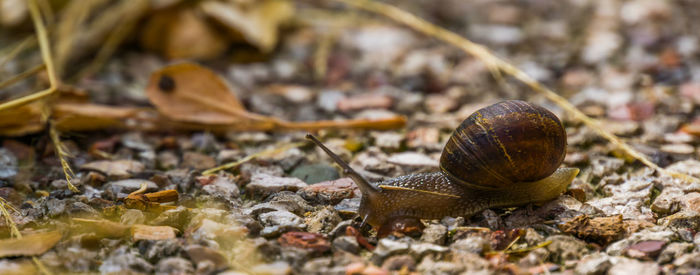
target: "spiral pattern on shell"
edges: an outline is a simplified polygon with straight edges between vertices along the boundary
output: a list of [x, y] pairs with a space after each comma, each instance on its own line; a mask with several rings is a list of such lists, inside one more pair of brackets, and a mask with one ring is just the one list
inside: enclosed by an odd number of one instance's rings
[[512, 100], [498, 103], [478, 110], [463, 121], [453, 134], [442, 152], [440, 163], [441, 169], [452, 179], [476, 188], [507, 188], [508, 185], [520, 182], [528, 182], [540, 180], [552, 174], [562, 164], [566, 151], [566, 132], [559, 119], [551, 112], [543, 107], [522, 101]]

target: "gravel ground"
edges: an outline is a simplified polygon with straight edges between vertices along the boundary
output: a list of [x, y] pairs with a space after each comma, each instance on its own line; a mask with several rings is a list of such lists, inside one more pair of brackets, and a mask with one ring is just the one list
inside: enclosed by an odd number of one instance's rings
[[[61, 166], [42, 134], [0, 139], [0, 195], [18, 210], [11, 216], [24, 235], [57, 229], [63, 236], [54, 247], [37, 257], [50, 271], [67, 272], [186, 274], [493, 274], [700, 274], [700, 185], [660, 175], [630, 158], [550, 102], [513, 80], [495, 78], [480, 61], [453, 47], [377, 17], [362, 13], [330, 31], [325, 24], [302, 24], [285, 30], [280, 46], [263, 62], [237, 64], [221, 61], [204, 63], [225, 77], [251, 112], [302, 121], [310, 120], [389, 117], [397, 114], [407, 116], [407, 127], [392, 131], [319, 131], [325, 144], [373, 182], [406, 174], [437, 170], [440, 154], [453, 129], [474, 110], [505, 99], [522, 99], [545, 106], [561, 118], [568, 134], [568, 151], [563, 166], [582, 169], [566, 193], [552, 202], [515, 208], [486, 210], [471, 217], [446, 217], [440, 220], [423, 220], [424, 229], [398, 230], [381, 239], [367, 227], [361, 228], [356, 212], [361, 195], [355, 184], [319, 149], [309, 144], [251, 160], [225, 172], [204, 176], [202, 171], [267, 149], [304, 140], [304, 132], [161, 133], [127, 132], [65, 133], [64, 142], [71, 153], [79, 194], [67, 190]], [[692, 1], [619, 0], [603, 1], [466, 1], [442, 0], [401, 3], [400, 7], [484, 45], [554, 90], [664, 168], [700, 177], [698, 108], [700, 99], [699, 7]], [[128, 49], [112, 59], [98, 76], [80, 83], [95, 103], [147, 105], [143, 91], [149, 72], [169, 63], [156, 55]], [[158, 207], [130, 207], [127, 196], [144, 184], [149, 192], [177, 190], [178, 200]], [[0, 270], [36, 269], [27, 257], [0, 258]], [[321, 39], [330, 39], [325, 74], [320, 76], [314, 63]], [[0, 220], [0, 233], [9, 238], [10, 231], [6, 220]]]

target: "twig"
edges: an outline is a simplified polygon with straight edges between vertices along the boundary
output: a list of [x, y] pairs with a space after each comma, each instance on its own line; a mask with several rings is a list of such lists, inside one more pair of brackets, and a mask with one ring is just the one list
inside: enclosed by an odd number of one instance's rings
[[5, 222], [10, 229], [11, 236], [16, 238], [21, 239], [22, 236], [18, 229], [16, 224], [13, 219], [12, 219], [8, 210], [8, 208], [16, 213], [17, 211], [12, 205], [7, 202], [4, 198], [0, 197], [0, 214], [2, 214], [5, 220]]
[[57, 81], [51, 55], [51, 51], [45, 26], [41, 16], [37, 2], [37, 0], [32, 0], [28, 2], [31, 15], [35, 28], [43, 61], [46, 66], [50, 87], [39, 92], [0, 104], [0, 111], [24, 105], [52, 94], [57, 90]]
[[428, 22], [394, 6], [374, 1], [360, 0], [335, 0], [351, 6], [379, 14], [408, 26], [415, 30], [453, 45], [478, 58], [490, 68], [495, 68], [519, 80], [535, 91], [541, 94], [559, 106], [601, 136], [619, 148], [627, 154], [649, 167], [671, 177], [691, 182], [700, 182], [700, 180], [687, 174], [667, 170], [650, 161], [647, 156], [639, 152], [613, 134], [603, 129], [597, 120], [589, 117], [579, 110], [566, 99], [540, 83], [516, 67], [491, 53], [486, 47], [475, 43], [452, 32]]
[[275, 147], [265, 150], [247, 156], [237, 161], [232, 162], [216, 167], [207, 170], [201, 173], [203, 175], [210, 175], [222, 170], [230, 169], [238, 166], [244, 163], [256, 158], [275, 154], [294, 148], [302, 146], [307, 143], [303, 142], [298, 142], [296, 143], [292, 143], [279, 146]]

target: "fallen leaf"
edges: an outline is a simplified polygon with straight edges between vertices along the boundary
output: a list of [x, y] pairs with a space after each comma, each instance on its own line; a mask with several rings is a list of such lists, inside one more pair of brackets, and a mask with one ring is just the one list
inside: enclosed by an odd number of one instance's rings
[[226, 50], [229, 44], [229, 39], [217, 30], [200, 14], [194, 9], [189, 7], [174, 9], [166, 9], [156, 13], [148, 19], [141, 34], [141, 45], [146, 49], [157, 52], [170, 59], [182, 59], [186, 58], [197, 59], [212, 59], [221, 56]]
[[241, 120], [234, 111], [245, 113], [244, 107], [231, 91], [224, 80], [212, 71], [194, 63], [180, 63], [162, 68], [151, 75], [149, 83], [146, 89], [146, 93], [150, 100], [162, 114], [174, 120], [210, 124], [231, 124]]
[[41, 119], [41, 113], [44, 103], [43, 101], [38, 101], [22, 106], [1, 111], [0, 112], [0, 135], [5, 136], [20, 136], [41, 131], [45, 127], [45, 123]]
[[280, 25], [291, 18], [294, 13], [294, 7], [291, 2], [280, 0], [266, 0], [262, 1], [254, 1], [250, 2], [244, 1], [204, 1], [200, 5], [204, 13], [217, 20], [229, 29], [233, 35], [241, 36], [249, 43], [255, 46], [263, 52], [270, 52], [277, 44], [279, 33], [278, 29]]
[[175, 228], [168, 226], [159, 226], [137, 225], [133, 225], [131, 229], [132, 237], [134, 241], [141, 240], [160, 240], [173, 239], [176, 237]]
[[55, 123], [57, 128], [62, 131], [68, 130], [71, 131], [85, 131], [112, 128], [127, 128], [127, 120], [136, 117], [141, 111], [140, 109], [131, 107], [117, 107], [85, 103], [68, 103], [64, 102], [53, 105], [53, 114], [55, 118]]
[[124, 200], [124, 204], [126, 208], [159, 213], [168, 210], [176, 208], [176, 206], [168, 205], [160, 205], [163, 203], [177, 201], [179, 196], [178, 192], [175, 190], [167, 190], [144, 194], [143, 193], [147, 189], [142, 187], [138, 190], [128, 195]]
[[72, 220], [76, 225], [76, 230], [82, 232], [93, 233], [97, 235], [97, 237], [104, 238], [120, 238], [128, 235], [130, 231], [131, 227], [123, 224], [102, 219], [100, 220], [85, 219], [79, 218], [73, 218]]
[[12, 239], [6, 239], [0, 240], [0, 258], [15, 256], [33, 256], [40, 255], [44, 253], [55, 246], [56, 244], [63, 236], [57, 231], [52, 231], [50, 232], [40, 233], [23, 236], [22, 238]]

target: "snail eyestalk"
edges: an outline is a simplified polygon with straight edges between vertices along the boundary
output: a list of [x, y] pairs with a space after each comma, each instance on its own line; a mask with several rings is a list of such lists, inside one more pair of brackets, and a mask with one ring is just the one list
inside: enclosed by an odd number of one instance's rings
[[363, 193], [368, 192], [377, 192], [381, 191], [378, 188], [371, 184], [345, 162], [322, 143], [314, 136], [310, 134], [306, 134], [306, 138], [311, 141], [319, 147], [335, 162], [343, 169], [344, 174], [348, 175], [356, 183]]

